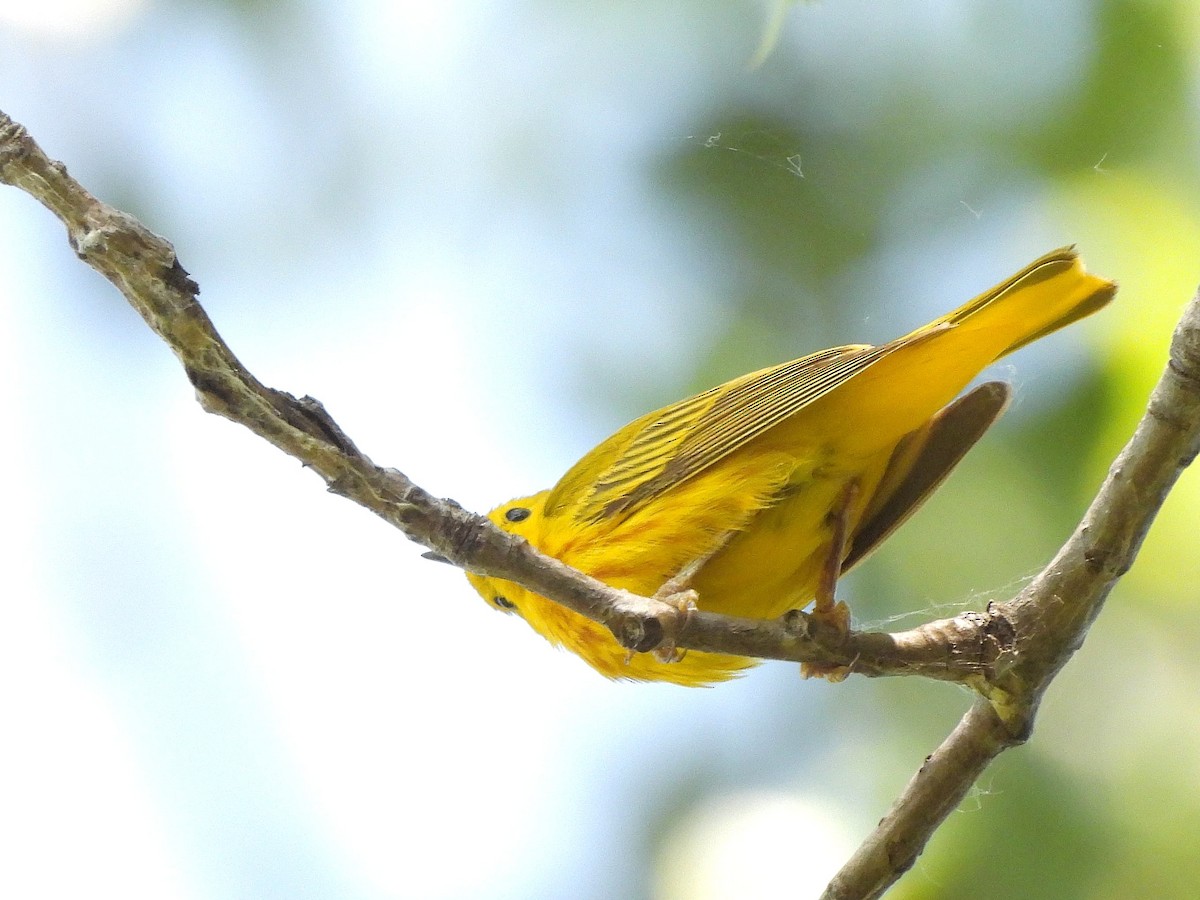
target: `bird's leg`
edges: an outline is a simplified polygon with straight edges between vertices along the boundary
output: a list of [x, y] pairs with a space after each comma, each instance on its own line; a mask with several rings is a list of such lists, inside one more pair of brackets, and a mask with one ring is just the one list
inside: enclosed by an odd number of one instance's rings
[[691, 582], [703, 567], [719, 552], [726, 546], [736, 532], [732, 530], [726, 532], [706, 551], [680, 568], [677, 573], [661, 585], [655, 593], [653, 598], [667, 602], [673, 602], [674, 597], [687, 596], [692, 602], [692, 607], [698, 595], [691, 588]]
[[[691, 587], [692, 580], [698, 573], [728, 542], [735, 532], [729, 530], [712, 547], [699, 556], [682, 566], [678, 572], [659, 587], [653, 598], [676, 607], [682, 614], [681, 624], [686, 622], [691, 611], [697, 608], [698, 593]], [[656, 657], [662, 662], [677, 662], [687, 653], [678, 649], [672, 640], [669, 638], [653, 651]]]
[[[822, 566], [810, 619], [822, 624], [830, 625], [843, 635], [850, 631], [850, 610], [844, 602], [836, 600], [836, 586], [839, 579], [849, 537], [849, 523], [850, 511], [858, 497], [860, 487], [857, 481], [849, 481], [840, 494], [837, 504], [828, 513], [831, 534], [828, 551]], [[849, 671], [844, 667], [803, 663], [802, 668], [803, 677], [824, 677], [831, 681], [841, 681]]]
[[[691, 582], [702, 566], [710, 560], [715, 553], [715, 549], [691, 561], [685, 565], [672, 577], [662, 584], [655, 594], [653, 598], [665, 601], [682, 594], [696, 594], [691, 588]], [[724, 545], [724, 540], [717, 548]]]
[[841, 567], [849, 537], [849, 522], [850, 510], [858, 496], [860, 488], [857, 481], [850, 481], [845, 486], [836, 505], [830, 511], [827, 518], [832, 529], [827, 554], [822, 567], [814, 601], [813, 615], [833, 624], [839, 624], [843, 631], [849, 627], [849, 611], [844, 603], [836, 600], [836, 586], [841, 574]]

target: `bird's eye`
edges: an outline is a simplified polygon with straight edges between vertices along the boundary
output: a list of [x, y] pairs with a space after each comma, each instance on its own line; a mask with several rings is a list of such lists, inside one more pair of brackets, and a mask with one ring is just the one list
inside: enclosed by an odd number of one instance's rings
[[505, 518], [511, 522], [520, 522], [526, 519], [530, 516], [531, 512], [530, 508], [520, 507], [513, 507], [506, 511]]
[[493, 604], [502, 610], [516, 610], [516, 605], [511, 600], [501, 595], [497, 595], [493, 597]]

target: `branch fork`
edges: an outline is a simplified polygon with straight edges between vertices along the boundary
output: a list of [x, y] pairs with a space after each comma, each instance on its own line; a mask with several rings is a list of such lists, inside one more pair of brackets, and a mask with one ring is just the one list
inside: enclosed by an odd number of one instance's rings
[[1116, 581], [1131, 566], [1145, 534], [1175, 480], [1200, 450], [1200, 297], [1192, 301], [1174, 333], [1168, 365], [1131, 440], [1119, 456], [1080, 525], [1040, 575], [1013, 599], [895, 633], [847, 631], [814, 614], [796, 610], [773, 622], [723, 616], [694, 609], [685, 591], [640, 598], [581, 574], [451, 501], [433, 498], [396, 469], [378, 467], [362, 453], [316, 400], [266, 388], [234, 357], [197, 301], [198, 285], [181, 266], [171, 245], [129, 216], [97, 200], [40, 149], [24, 128], [0, 111], [0, 181], [24, 189], [62, 220], [78, 257], [109, 279], [178, 356], [203, 408], [245, 426], [321, 475], [330, 491], [358, 503], [458, 567], [516, 582], [606, 625], [631, 652], [697, 650], [793, 661], [870, 676], [917, 675], [971, 686], [978, 696], [953, 731], [925, 762], [878, 825], [832, 881], [823, 896], [829, 900], [878, 897], [913, 864], [928, 839], [997, 754], [1028, 739], [1043, 692], [1080, 644]]

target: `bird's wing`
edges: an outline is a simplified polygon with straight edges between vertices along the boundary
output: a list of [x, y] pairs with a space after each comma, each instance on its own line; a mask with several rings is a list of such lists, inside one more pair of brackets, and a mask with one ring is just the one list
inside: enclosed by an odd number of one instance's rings
[[882, 346], [850, 345], [826, 350], [745, 376], [642, 417], [616, 433], [583, 458], [554, 486], [546, 503], [547, 516], [568, 512], [580, 521], [596, 521], [629, 512], [687, 481], [835, 389], [901, 344], [894, 342]]

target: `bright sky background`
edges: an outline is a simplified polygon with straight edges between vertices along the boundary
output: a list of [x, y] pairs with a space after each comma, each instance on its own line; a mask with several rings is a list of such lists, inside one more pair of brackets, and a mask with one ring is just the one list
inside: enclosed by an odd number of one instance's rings
[[[736, 684], [718, 692], [612, 686], [481, 604], [454, 571], [430, 564], [384, 526], [324, 492], [313, 476], [248, 434], [201, 412], [175, 363], [107, 286], [75, 262], [50, 216], [9, 191], [0, 205], [8, 302], [0, 305], [0, 371], [22, 439], [0, 444], [11, 533], [2, 550], [9, 598], [0, 683], [9, 736], [0, 781], [9, 830], [0, 893], [16, 897], [514, 897], [555, 895], [565, 874], [588, 876], [600, 897], [623, 884], [585, 849], [622, 827], [622, 809], [674, 764], [676, 740], [746, 733], [760, 689]], [[530, 415], [554, 400], [535, 394], [537, 348], [573, 304], [647, 278], [686, 294], [677, 260], [646, 259], [638, 233], [659, 226], [625, 168], [630, 153], [683, 111], [690, 48], [633, 43], [630, 56], [653, 49], [655, 66], [681, 67], [657, 97], [621, 97], [621, 88], [557, 55], [552, 6], [535, 13], [497, 4], [337, 4], [295, 13], [303, 28], [328, 30], [331, 59], [314, 60], [312, 109], [275, 110], [262, 74], [237, 72], [236, 34], [218, 16], [181, 16], [153, 4], [48, 3], [6, 11], [5, 108], [94, 191], [104, 174], [93, 169], [116, 138], [143, 174], [124, 201], [148, 189], [166, 203], [135, 211], [173, 240], [226, 339], [263, 380], [296, 393], [313, 392], [374, 458], [480, 509], [553, 479], [582, 441]], [[318, 234], [290, 232], [277, 209], [321, 202], [303, 194], [305, 174], [335, 166], [339, 134], [324, 134], [323, 107], [351, 89], [368, 107], [343, 111], [370, 153], [389, 154], [391, 204]], [[545, 257], [545, 244], [606, 240], [623, 265]], [[587, 193], [595, 218], [562, 221], [582, 204], [555, 209], [555, 180]], [[497, 96], [533, 91], [546, 95], [512, 123]], [[516, 31], [543, 50], [525, 63], [503, 58]], [[790, 672], [775, 672], [797, 703], [817, 702]], [[748, 19], [740, 41], [723, 52], [749, 53], [757, 22]], [[227, 211], [248, 194], [260, 221]], [[523, 302], [536, 295], [563, 296], [562, 310]], [[544, 172], [543, 182], [513, 180], [514, 167]], [[545, 59], [571, 75], [545, 83]], [[614, 331], [634, 312], [614, 303]], [[598, 769], [611, 773], [604, 787], [588, 779]]]
[[[5, 625], [0, 637], [0, 705], [8, 736], [0, 753], [0, 817], [5, 833], [0, 895], [15, 897], [573, 898], [631, 896], [651, 838], [629, 812], [683, 778], [729, 786], [667, 839], [658, 898], [738, 897], [728, 864], [752, 848], [785, 863], [789, 889], [805, 897], [800, 871], [820, 885], [880, 813], [877, 780], [855, 776], [856, 738], [887, 723], [868, 722], [808, 751], [804, 771], [785, 767], [779, 747], [806, 737], [779, 733], [771, 708], [828, 712], [832, 693], [775, 664], [713, 691], [611, 684], [476, 599], [457, 571], [429, 563], [387, 527], [324, 491], [318, 479], [250, 434], [201, 411], [175, 361], [105, 282], [74, 260], [57, 223], [26, 196], [0, 192], [0, 367], [10, 439], [3, 442]], [[667, 401], [688, 375], [680, 349], [717, 326], [705, 317], [722, 282], [705, 245], [647, 185], [642, 159], [707, 141], [704, 86], [722, 74], [729, 98], [755, 89], [747, 64], [766, 22], [766, 4], [599, 4], [584, 16], [552, 2], [315, 2], [267, 9], [253, 48], [225, 6], [76, 0], [0, 7], [0, 104], [86, 185], [172, 240], [223, 337], [265, 384], [319, 398], [367, 455], [476, 510], [551, 483], [579, 454], [623, 420], [574, 377], [573, 357], [602, 347], [614, 371], [652, 372]], [[989, 54], [978, 53], [978, 4], [856, 3], [799, 4], [782, 41], [816, 72], [832, 57], [850, 82], [887, 67], [927, 66], [949, 103], [969, 107], [1007, 78], [996, 127], [1040, 102], [1049, 76], [1068, 82], [1087, 31], [1080, 3], [1017, 8]], [[901, 254], [846, 276], [876, 296], [895, 284], [896, 304], [843, 340], [883, 339], [945, 309], [1060, 241], [1049, 213], [1016, 182], [1002, 197], [957, 197], [953, 172], [932, 172], [911, 186], [910, 212], [935, 198], [956, 209], [956, 231], [898, 241], [922, 260], [953, 244], [956, 262], [933, 274]], [[1013, 80], [1004, 47], [1033, 41], [1059, 50], [1053, 72]], [[840, 704], [906, 688], [849, 681], [837, 690]], [[929, 748], [916, 748], [881, 779], [899, 786]], [[828, 103], [831, 131], [875, 110]], [[712, 769], [696, 770], [685, 748], [699, 746]], [[740, 152], [737, 136], [723, 135], [712, 152]], [[1021, 376], [1033, 380], [1045, 362], [1032, 352]], [[938, 72], [971, 64], [969, 79]], [[703, 866], [705, 894], [687, 874]], [[909, 216], [887, 226], [907, 235]]]

